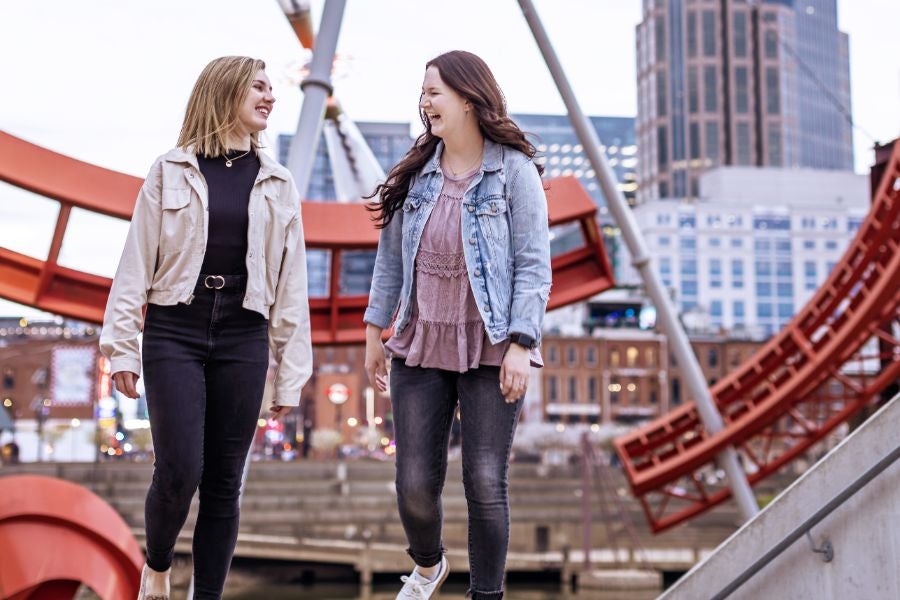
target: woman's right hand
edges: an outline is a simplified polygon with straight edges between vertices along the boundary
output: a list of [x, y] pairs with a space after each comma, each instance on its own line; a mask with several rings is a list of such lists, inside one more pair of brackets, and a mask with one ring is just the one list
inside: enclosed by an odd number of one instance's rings
[[125, 371], [121, 371], [113, 374], [112, 376], [116, 389], [121, 393], [128, 397], [136, 399], [140, 397], [136, 389], [136, 384], [139, 377], [136, 373]]
[[386, 362], [384, 346], [381, 340], [382, 332], [382, 328], [376, 326], [371, 324], [367, 324], [366, 333], [365, 368], [370, 384], [381, 393], [387, 392], [387, 377]]

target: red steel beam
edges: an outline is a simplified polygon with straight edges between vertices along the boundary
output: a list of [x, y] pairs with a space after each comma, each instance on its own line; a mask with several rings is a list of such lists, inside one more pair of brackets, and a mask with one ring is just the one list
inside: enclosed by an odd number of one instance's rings
[[[716, 435], [706, 434], [693, 403], [684, 404], [657, 420], [614, 441], [634, 494], [640, 498], [653, 531], [662, 531], [708, 509], [730, 497], [729, 488], [706, 481], [715, 470], [714, 456], [727, 446], [739, 447], [755, 470], [747, 476], [752, 484], [770, 475], [813, 446], [900, 377], [900, 350], [895, 339], [883, 331], [896, 331], [900, 307], [900, 147], [898, 143], [874, 197], [872, 209], [843, 258], [816, 294], [785, 328], [741, 366], [711, 389], [727, 427]], [[842, 368], [859, 360], [867, 350], [867, 343], [876, 339], [881, 342], [877, 354], [882, 366], [877, 374], [858, 383], [842, 373]], [[823, 385], [834, 379], [850, 390], [823, 401]]]
[[[67, 228], [71, 209], [75, 208], [128, 220], [143, 180], [62, 155], [0, 131], [0, 180], [59, 202], [61, 206], [47, 260], [25, 256], [0, 246], [0, 297], [68, 317], [100, 323], [111, 281], [106, 278], [61, 267], [56, 262]], [[376, 250], [379, 235], [370, 212], [360, 203], [302, 202], [305, 241], [308, 248], [328, 250], [332, 253], [328, 297], [310, 299], [314, 344], [343, 343], [360, 343], [364, 341], [362, 318], [367, 300], [366, 296], [344, 296], [340, 294], [340, 266], [343, 254], [349, 251]], [[545, 182], [550, 226], [579, 222], [584, 241], [583, 246], [554, 257], [552, 263], [554, 282], [548, 307], [554, 308], [585, 299], [613, 286], [613, 276], [595, 218], [596, 206], [575, 178], [565, 177]]]

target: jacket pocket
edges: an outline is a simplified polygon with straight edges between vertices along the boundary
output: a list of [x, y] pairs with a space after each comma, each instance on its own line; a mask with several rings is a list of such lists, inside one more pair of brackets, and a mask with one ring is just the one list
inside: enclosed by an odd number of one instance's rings
[[194, 221], [190, 211], [191, 195], [191, 188], [181, 189], [163, 189], [161, 204], [161, 220], [159, 250], [162, 255], [179, 252], [188, 248], [194, 232]]
[[[488, 243], [506, 245], [509, 241], [509, 222], [507, 212], [507, 202], [500, 196], [486, 198], [475, 206], [475, 212], [481, 233]], [[502, 253], [495, 253], [499, 256]]]

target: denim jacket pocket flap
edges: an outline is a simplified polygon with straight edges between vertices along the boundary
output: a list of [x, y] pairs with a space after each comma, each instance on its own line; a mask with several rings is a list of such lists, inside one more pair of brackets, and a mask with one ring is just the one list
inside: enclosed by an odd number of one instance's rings
[[161, 205], [163, 210], [179, 210], [189, 205], [191, 197], [191, 188], [176, 188], [174, 189], [164, 189], [162, 194]]
[[475, 206], [475, 214], [479, 216], [486, 216], [499, 215], [505, 213], [507, 210], [507, 202], [501, 197], [490, 197]]

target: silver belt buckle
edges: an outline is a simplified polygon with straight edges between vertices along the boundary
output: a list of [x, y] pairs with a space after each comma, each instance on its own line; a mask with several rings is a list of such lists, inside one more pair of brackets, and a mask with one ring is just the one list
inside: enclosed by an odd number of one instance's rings
[[207, 275], [204, 280], [204, 285], [206, 288], [220, 290], [225, 286], [225, 280], [223, 276], [213, 275]]

